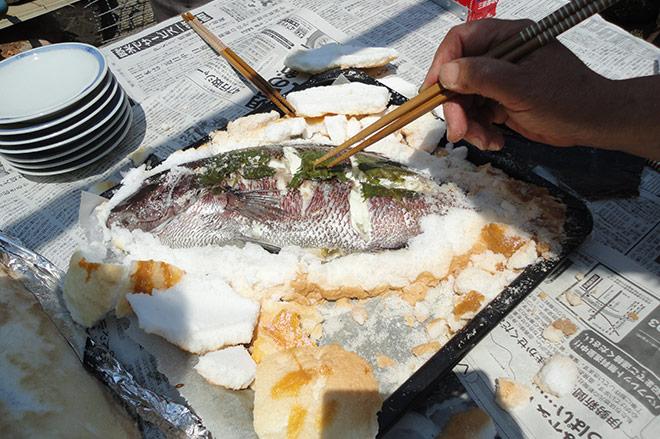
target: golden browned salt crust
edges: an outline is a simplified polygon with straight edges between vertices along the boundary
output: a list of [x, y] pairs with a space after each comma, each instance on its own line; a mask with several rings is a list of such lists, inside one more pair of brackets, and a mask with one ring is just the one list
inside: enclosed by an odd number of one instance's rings
[[299, 347], [276, 353], [265, 358], [258, 364], [255, 381], [254, 426], [259, 437], [276, 438], [368, 437], [374, 437], [377, 431], [377, 421], [376, 414], [381, 405], [377, 382], [368, 363], [355, 353], [349, 352], [336, 344], [320, 347]]
[[418, 275], [416, 279], [408, 285], [402, 288], [397, 288], [385, 285], [377, 287], [371, 290], [365, 290], [361, 288], [348, 286], [330, 290], [325, 289], [314, 283], [308, 281], [306, 274], [298, 274], [295, 280], [291, 282], [292, 292], [284, 296], [283, 299], [289, 301], [294, 301], [303, 304], [311, 304], [318, 303], [324, 300], [333, 301], [337, 301], [338, 306], [348, 305], [341, 299], [365, 299], [373, 297], [382, 296], [388, 293], [399, 293], [402, 299], [412, 305], [424, 299], [428, 290], [433, 287], [439, 285], [440, 279], [435, 278], [430, 272], [423, 272]]
[[322, 334], [321, 315], [315, 307], [302, 305], [294, 302], [279, 302], [263, 301], [258, 322], [253, 339], [251, 353], [254, 360], [257, 364], [268, 356], [283, 350], [304, 346], [316, 346], [315, 340], [319, 339]]
[[485, 298], [486, 297], [479, 292], [472, 290], [466, 294], [460, 297], [458, 301], [455, 304], [452, 312], [455, 318], [460, 318], [465, 315], [469, 315], [478, 312], [481, 308], [481, 306]]
[[395, 365], [397, 363], [393, 359], [385, 355], [381, 354], [380, 354], [376, 356], [376, 363], [379, 368], [383, 369], [391, 367]]
[[506, 378], [496, 378], [496, 386], [495, 399], [498, 405], [505, 410], [510, 411], [524, 407], [530, 402], [532, 395], [530, 388], [513, 380]]
[[440, 342], [436, 341], [433, 341], [426, 343], [415, 346], [411, 350], [414, 355], [418, 357], [421, 357], [433, 354], [438, 351], [441, 347]]
[[151, 294], [154, 289], [165, 289], [170, 288], [179, 282], [185, 273], [179, 268], [165, 262], [151, 260], [135, 261], [128, 267], [120, 264], [89, 262], [79, 251], [72, 255], [65, 280], [64, 291], [65, 301], [75, 320], [85, 326], [91, 326], [113, 309], [118, 317], [123, 317], [130, 314], [132, 310], [125, 296], [129, 293], [142, 293]]
[[409, 314], [405, 315], [404, 316], [404, 321], [407, 326], [412, 327], [416, 326], [418, 322], [417, 321], [413, 315]]
[[561, 331], [565, 336], [571, 336], [577, 332], [577, 327], [569, 318], [564, 318], [553, 321], [552, 326], [557, 329]]
[[[175, 266], [165, 262], [152, 260], [145, 260], [143, 261], [135, 261], [131, 264], [130, 271], [128, 288], [130, 293], [135, 293], [152, 294], [154, 289], [167, 289], [177, 284], [186, 272]], [[128, 315], [133, 311], [126, 297], [126, 294], [122, 294], [119, 298], [115, 311], [117, 317], [123, 317]]]

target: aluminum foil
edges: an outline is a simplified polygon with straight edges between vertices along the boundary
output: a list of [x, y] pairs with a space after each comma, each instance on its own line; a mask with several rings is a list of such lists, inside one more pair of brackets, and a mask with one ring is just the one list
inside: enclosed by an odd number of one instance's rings
[[26, 288], [32, 293], [81, 361], [86, 369], [102, 381], [115, 396], [142, 424], [150, 426], [142, 429], [145, 436], [160, 436], [176, 438], [210, 438], [211, 434], [204, 425], [199, 417], [187, 404], [176, 401], [142, 385], [134, 377], [103, 342], [90, 336], [86, 330], [72, 320], [64, 304], [61, 285], [64, 278], [64, 272], [42, 256], [24, 247], [19, 240], [0, 233], [0, 263], [20, 278]]

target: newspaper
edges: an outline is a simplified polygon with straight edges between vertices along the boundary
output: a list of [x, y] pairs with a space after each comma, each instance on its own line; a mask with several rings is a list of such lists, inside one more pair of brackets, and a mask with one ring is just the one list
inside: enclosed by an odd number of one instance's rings
[[[644, 172], [640, 198], [589, 203], [595, 221], [593, 240], [569, 258], [562, 271], [557, 271], [455, 369], [474, 398], [492, 414], [503, 437], [609, 437], [623, 434], [633, 437], [658, 437], [658, 338], [657, 277], [660, 272], [660, 175], [648, 167]], [[82, 237], [77, 218], [81, 191], [100, 193], [121, 178], [121, 172], [141, 162], [152, 152], [162, 157], [205, 136], [210, 131], [259, 106], [266, 99], [257, 93], [220, 59], [177, 16], [103, 48], [113, 72], [133, 100], [134, 123], [127, 140], [111, 158], [73, 176], [34, 180], [0, 169], [0, 229], [23, 240], [25, 244], [63, 268]], [[431, 0], [341, 0], [241, 1], [216, 0], [192, 12], [260, 72], [274, 86], [284, 92], [307, 78], [287, 70], [282, 61], [288, 52], [301, 47], [315, 47], [330, 41], [395, 47], [402, 55], [395, 65], [397, 75], [417, 85], [422, 81], [439, 42], [460, 19]], [[559, 38], [592, 68], [613, 79], [653, 74], [653, 62], [660, 56], [659, 50], [595, 16]], [[572, 395], [557, 400], [537, 392], [529, 409], [512, 417], [493, 405], [493, 379], [505, 375], [527, 383], [545, 357], [558, 350], [571, 354], [580, 365], [580, 381]], [[566, 2], [558, 0], [499, 0], [497, 17], [538, 19]], [[558, 317], [569, 317], [580, 330], [561, 345], [554, 346], [539, 337], [544, 327]], [[562, 298], [569, 287], [583, 297], [585, 305], [570, 308]], [[506, 364], [498, 352], [509, 351], [517, 360]]]
[[[538, 287], [475, 348], [464, 359], [454, 370], [472, 397], [491, 414], [502, 437], [585, 437], [600, 438], [620, 436], [645, 438], [658, 436], [660, 429], [657, 421], [660, 408], [660, 296], [660, 174], [648, 167], [643, 170], [639, 195], [636, 199], [610, 200], [587, 203], [594, 218], [594, 229], [591, 239], [572, 255]], [[570, 356], [578, 365], [579, 379], [571, 395], [559, 398], [542, 392], [530, 383], [544, 361], [557, 352]], [[506, 413], [494, 401], [495, 378], [510, 378], [533, 388], [533, 400], [527, 407], [514, 413]], [[558, 344], [546, 340], [541, 334], [554, 320], [570, 319], [577, 327], [577, 332]], [[566, 295], [578, 296], [582, 303], [570, 305]], [[553, 177], [541, 172], [541, 176]]]

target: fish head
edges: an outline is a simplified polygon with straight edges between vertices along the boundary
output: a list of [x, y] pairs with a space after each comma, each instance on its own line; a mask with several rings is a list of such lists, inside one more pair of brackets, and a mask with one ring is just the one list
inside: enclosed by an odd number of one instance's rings
[[[145, 180], [139, 190], [115, 207], [111, 212], [108, 219], [108, 225], [117, 225], [130, 230], [138, 229], [148, 232], [157, 228], [204, 197], [204, 191], [195, 184], [196, 179], [194, 175], [190, 174], [179, 175], [163, 174]], [[216, 197], [216, 203], [222, 204], [222, 193]]]

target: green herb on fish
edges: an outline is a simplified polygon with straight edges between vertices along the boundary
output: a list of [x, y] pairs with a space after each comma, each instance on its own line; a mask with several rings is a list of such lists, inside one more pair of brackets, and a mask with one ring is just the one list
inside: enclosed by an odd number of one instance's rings
[[251, 180], [257, 180], [275, 175], [276, 170], [268, 166], [272, 156], [262, 151], [255, 149], [247, 149], [232, 152], [218, 156], [212, 159], [208, 165], [205, 173], [200, 176], [200, 181], [203, 185], [210, 186], [214, 186], [223, 183], [233, 174], [240, 174], [241, 177]]
[[322, 166], [315, 167], [314, 161], [324, 155], [325, 150], [299, 150], [298, 154], [301, 161], [301, 165], [289, 183], [289, 188], [299, 188], [305, 180], [317, 180], [315, 181], [336, 179], [343, 182], [348, 181], [346, 174], [350, 165], [343, 163], [329, 168]]
[[418, 193], [410, 190], [397, 188], [389, 188], [381, 185], [377, 185], [366, 183], [362, 183], [361, 188], [362, 195], [365, 200], [375, 197], [384, 197], [399, 201], [405, 198], [411, 198], [419, 195]]

